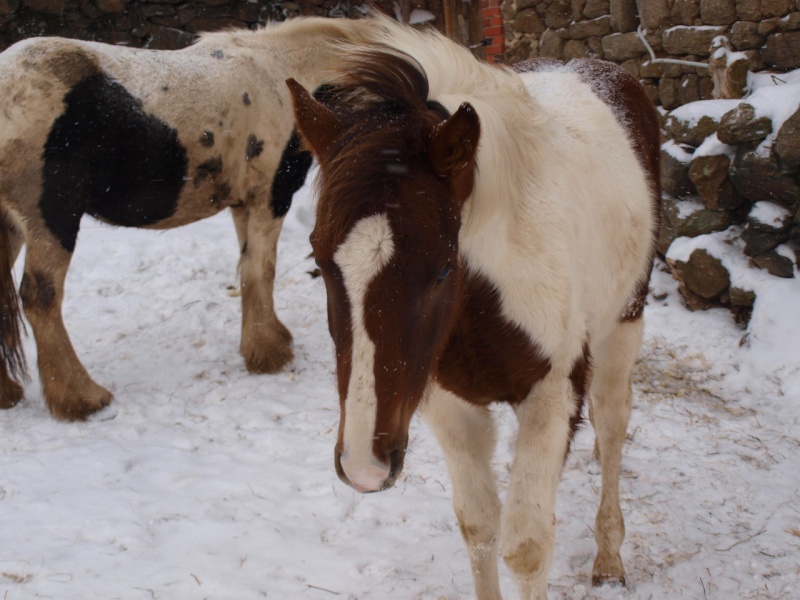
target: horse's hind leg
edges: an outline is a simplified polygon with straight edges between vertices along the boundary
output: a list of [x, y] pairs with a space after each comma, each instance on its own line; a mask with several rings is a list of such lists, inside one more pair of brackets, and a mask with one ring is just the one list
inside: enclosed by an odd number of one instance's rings
[[242, 332], [240, 349], [248, 371], [255, 373], [275, 373], [294, 358], [291, 347], [292, 335], [276, 316], [273, 298], [278, 239], [283, 222], [282, 218], [275, 218], [266, 202], [259, 199], [247, 202], [244, 206], [233, 208], [232, 212], [240, 245], [241, 256], [239, 265], [242, 299]]
[[93, 381], [79, 360], [73, 348], [64, 325], [61, 312], [65, 278], [72, 254], [57, 244], [41, 240], [29, 240], [23, 279], [20, 288], [20, 294], [25, 312], [33, 330], [38, 350], [38, 365], [46, 403], [53, 417], [65, 420], [81, 420], [108, 405], [112, 398], [111, 393]]
[[596, 518], [595, 534], [598, 552], [593, 568], [592, 580], [593, 586], [608, 582], [625, 584], [625, 573], [620, 552], [625, 533], [624, 522], [619, 499], [619, 486], [622, 452], [632, 405], [632, 392], [631, 383], [632, 371], [638, 354], [643, 332], [643, 319], [640, 317], [631, 321], [621, 321], [606, 339], [601, 342], [592, 352], [594, 366], [590, 397], [593, 427], [596, 433], [596, 445], [601, 463], [602, 487], [600, 504]]
[[489, 411], [485, 408], [470, 405], [446, 391], [437, 388], [423, 407], [423, 418], [434, 431], [446, 459], [453, 487], [453, 504], [465, 542], [469, 552], [477, 600], [500, 600], [497, 564], [497, 553], [500, 516], [500, 505], [490, 464], [495, 444], [494, 428]]

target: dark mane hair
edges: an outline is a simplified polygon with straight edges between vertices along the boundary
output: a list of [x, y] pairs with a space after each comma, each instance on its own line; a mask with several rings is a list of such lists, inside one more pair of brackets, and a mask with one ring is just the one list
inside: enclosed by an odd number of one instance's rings
[[[341, 235], [347, 231], [349, 223], [375, 211], [390, 198], [393, 185], [409, 174], [413, 161], [424, 160], [426, 143], [433, 128], [449, 116], [442, 105], [429, 99], [429, 86], [426, 74], [413, 58], [399, 52], [386, 50], [363, 50], [354, 53], [345, 61], [341, 77], [332, 82], [333, 86], [319, 99], [334, 112], [341, 127], [341, 133], [330, 150], [330, 160], [320, 180], [322, 196], [362, 204], [353, 210], [339, 211], [316, 221], [326, 223]], [[345, 176], [355, 170], [359, 173], [359, 177]], [[325, 210], [326, 206], [320, 205], [317, 210]], [[383, 194], [376, 195], [376, 190], [383, 190]]]

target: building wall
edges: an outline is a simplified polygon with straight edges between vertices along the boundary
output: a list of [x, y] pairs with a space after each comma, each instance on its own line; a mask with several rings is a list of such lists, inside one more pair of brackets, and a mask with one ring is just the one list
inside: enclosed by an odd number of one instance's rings
[[[337, 17], [345, 16], [358, 17], [366, 12], [363, 2], [308, 0], [291, 1], [235, 0], [0, 0], [0, 51], [20, 39], [37, 36], [51, 35], [157, 49], [175, 49], [185, 47], [195, 40], [199, 32], [235, 27], [255, 28], [271, 20], [280, 20], [301, 14]], [[392, 3], [382, 0], [376, 3], [381, 10], [392, 11]]]
[[646, 28], [646, 38], [658, 58], [668, 58], [708, 62], [712, 38], [721, 35], [727, 36], [733, 50], [746, 53], [751, 71], [772, 70], [781, 72], [800, 68], [800, 0], [503, 0], [501, 7], [505, 32], [505, 60], [510, 63], [537, 56], [565, 59], [580, 57], [602, 58], [621, 64], [644, 82], [654, 101], [669, 109], [700, 99], [710, 99], [713, 87], [708, 69], [670, 64], [653, 64], [636, 31], [640, 23]]

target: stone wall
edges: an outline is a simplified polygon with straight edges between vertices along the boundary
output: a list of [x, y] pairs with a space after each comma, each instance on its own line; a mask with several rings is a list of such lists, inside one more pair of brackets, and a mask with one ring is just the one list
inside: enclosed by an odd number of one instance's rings
[[[358, 17], [365, 13], [364, 1], [302, 0], [293, 1], [239, 0], [0, 0], [0, 51], [20, 39], [37, 36], [51, 35], [157, 49], [175, 49], [187, 46], [203, 31], [214, 31], [230, 27], [253, 28], [272, 20], [280, 20], [301, 14], [337, 17], [344, 16]], [[383, 10], [392, 11], [391, 2], [382, 1], [375, 3]]]
[[636, 31], [640, 23], [646, 28], [646, 38], [657, 57], [708, 62], [712, 40], [722, 34], [729, 39], [732, 49], [746, 54], [751, 71], [771, 70], [786, 71], [800, 68], [800, 0], [637, 0], [503, 0], [502, 10], [506, 35], [506, 61], [511, 63], [530, 57], [542, 56], [563, 59], [589, 56], [606, 59], [621, 64], [642, 80], [653, 100], [667, 109], [712, 96], [713, 86], [708, 69], [674, 64], [653, 64]]

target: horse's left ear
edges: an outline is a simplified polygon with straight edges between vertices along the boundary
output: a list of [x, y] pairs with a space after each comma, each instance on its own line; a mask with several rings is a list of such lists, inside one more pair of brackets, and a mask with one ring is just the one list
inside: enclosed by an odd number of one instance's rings
[[455, 113], [445, 121], [435, 127], [433, 132], [429, 152], [435, 172], [441, 176], [455, 177], [463, 173], [465, 169], [473, 170], [480, 136], [480, 121], [476, 111], [469, 103], [463, 103]]
[[313, 154], [320, 160], [326, 157], [331, 144], [340, 131], [340, 125], [334, 113], [320, 102], [313, 98], [305, 88], [291, 77], [286, 82], [292, 97], [295, 119], [299, 133]]

